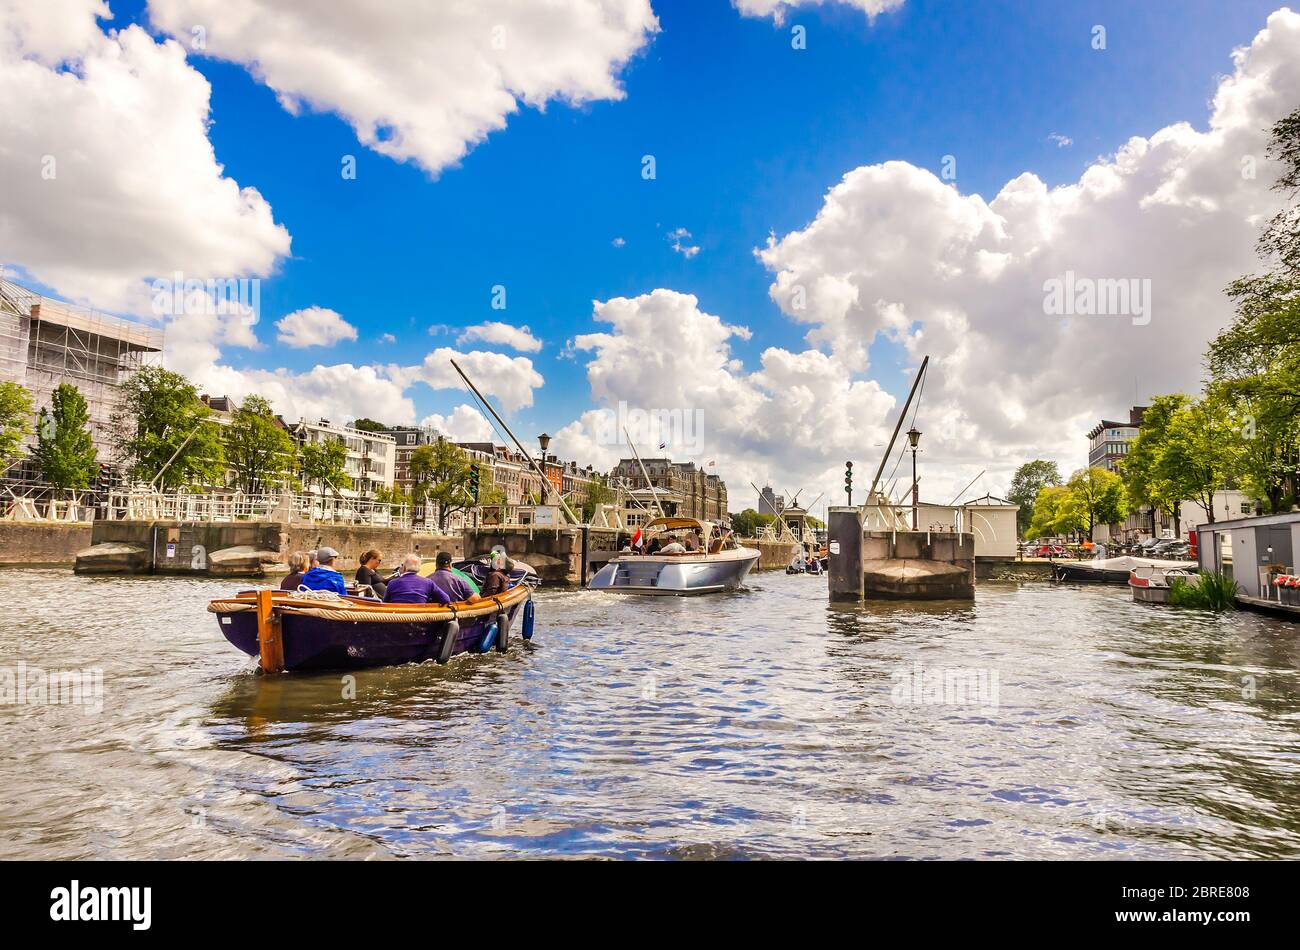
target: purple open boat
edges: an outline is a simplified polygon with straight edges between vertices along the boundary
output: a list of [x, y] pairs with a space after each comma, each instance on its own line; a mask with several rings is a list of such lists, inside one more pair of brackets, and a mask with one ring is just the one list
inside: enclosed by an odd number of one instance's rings
[[[507, 650], [517, 633], [530, 640], [533, 630], [533, 589], [538, 585], [537, 575], [526, 565], [516, 562], [509, 589], [497, 597], [449, 605], [423, 604], [387, 604], [372, 599], [280, 591], [243, 591], [234, 597], [211, 601], [208, 610], [216, 614], [223, 636], [244, 653], [259, 658], [259, 665], [268, 672], [357, 668], [434, 660], [444, 663], [457, 653]], [[457, 567], [481, 582], [487, 570], [479, 561], [463, 561]]]

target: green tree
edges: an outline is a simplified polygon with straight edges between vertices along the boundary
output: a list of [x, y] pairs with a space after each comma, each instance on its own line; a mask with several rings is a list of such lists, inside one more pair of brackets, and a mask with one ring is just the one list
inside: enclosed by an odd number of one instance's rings
[[1152, 534], [1155, 535], [1154, 514], [1156, 510], [1165, 512], [1173, 519], [1176, 534], [1181, 534], [1180, 522], [1183, 486], [1179, 479], [1171, 478], [1171, 471], [1162, 461], [1169, 437], [1169, 426], [1174, 415], [1190, 404], [1191, 399], [1182, 393], [1156, 396], [1144, 414], [1138, 437], [1130, 445], [1128, 453], [1121, 461], [1120, 470], [1130, 502], [1132, 506], [1148, 505], [1153, 509]]
[[1297, 421], [1300, 417], [1300, 201], [1300, 108], [1275, 123], [1267, 152], [1283, 169], [1273, 188], [1287, 196], [1282, 208], [1262, 231], [1256, 247], [1267, 272], [1241, 277], [1226, 288], [1237, 309], [1233, 324], [1216, 336], [1207, 353], [1213, 395], [1227, 402], [1245, 441], [1237, 455], [1237, 476], [1243, 487], [1267, 502], [1273, 511], [1285, 510], [1300, 493], [1297, 473], [1300, 468], [1300, 448], [1297, 444]]
[[1224, 402], [1212, 395], [1188, 404], [1169, 417], [1164, 444], [1159, 456], [1158, 476], [1174, 486], [1172, 490], [1181, 497], [1193, 501], [1203, 509], [1209, 522], [1215, 522], [1214, 500], [1216, 493], [1224, 487], [1233, 473], [1240, 470], [1243, 442], [1233, 418]]
[[224, 474], [224, 452], [219, 425], [215, 423], [211, 410], [200, 401], [195, 387], [179, 374], [157, 367], [146, 367], [129, 378], [122, 388], [123, 397], [111, 420], [116, 451], [133, 479], [152, 483], [160, 489], [176, 488], [196, 483], [207, 484], [221, 481]]
[[1272, 188], [1292, 200], [1283, 206], [1264, 230], [1258, 242], [1258, 247], [1261, 257], [1275, 259], [1282, 269], [1294, 275], [1300, 275], [1300, 204], [1294, 201], [1300, 192], [1300, 108], [1296, 108], [1293, 112], [1276, 122], [1271, 131], [1270, 142], [1265, 153], [1282, 167], [1282, 172]]
[[581, 515], [584, 521], [590, 523], [594, 517], [598, 505], [605, 504], [615, 504], [617, 500], [617, 493], [608, 485], [607, 476], [599, 475], [590, 485], [587, 499], [584, 503]]
[[388, 487], [380, 485], [375, 491], [375, 500], [382, 504], [411, 506], [413, 497], [399, 486]]
[[1300, 415], [1293, 414], [1275, 400], [1241, 394], [1232, 397], [1217, 387], [1216, 391], [1229, 404], [1233, 424], [1242, 443], [1235, 457], [1237, 464], [1233, 476], [1240, 489], [1252, 497], [1267, 503], [1268, 513], [1278, 513], [1289, 510], [1295, 491], [1294, 481], [1300, 449]]
[[416, 500], [438, 505], [438, 522], [440, 530], [445, 530], [448, 518], [452, 513], [469, 509], [474, 504], [469, 488], [471, 462], [467, 453], [460, 447], [440, 436], [433, 443], [418, 447], [412, 454], [409, 469], [415, 484]]
[[483, 463], [478, 463], [480, 478], [480, 488], [477, 500], [477, 505], [500, 505], [506, 503], [507, 495], [505, 490], [496, 484], [494, 470], [490, 465]]
[[1067, 492], [1062, 511], [1062, 519], [1076, 531], [1086, 531], [1086, 536], [1091, 540], [1097, 525], [1117, 523], [1127, 517], [1129, 508], [1121, 476], [1102, 467], [1093, 466], [1074, 472], [1066, 486]]
[[352, 487], [352, 479], [346, 472], [347, 447], [343, 440], [337, 437], [328, 437], [318, 442], [308, 442], [301, 446], [298, 457], [301, 480], [307, 487], [315, 486], [324, 491], [338, 492]]
[[236, 484], [244, 493], [257, 494], [273, 491], [286, 481], [294, 470], [297, 459], [296, 443], [277, 421], [268, 402], [260, 396], [248, 396], [233, 414], [230, 424], [224, 427], [224, 441], [226, 458], [235, 471]]
[[0, 383], [0, 475], [20, 457], [22, 440], [30, 431], [30, 421], [33, 407], [30, 395], [25, 388], [14, 382]]
[[75, 386], [64, 383], [55, 388], [50, 409], [42, 411], [37, 428], [37, 443], [33, 454], [46, 481], [62, 490], [85, 489], [97, 472], [97, 456], [89, 428], [89, 415], [86, 400]]
[[748, 508], [739, 513], [731, 515], [732, 528], [739, 537], [753, 538], [757, 536], [764, 528], [775, 520], [774, 516], [767, 514], [761, 514], [754, 509]]
[[352, 427], [358, 430], [368, 432], [381, 433], [386, 431], [388, 427], [381, 423], [367, 418], [356, 419], [352, 424]]
[[1015, 472], [1007, 496], [1007, 500], [1020, 506], [1017, 515], [1017, 525], [1022, 537], [1028, 537], [1028, 530], [1033, 520], [1035, 501], [1043, 487], [1061, 485], [1061, 477], [1056, 462], [1038, 459], [1024, 463]]
[[1063, 485], [1046, 485], [1039, 490], [1033, 505], [1033, 517], [1025, 533], [1027, 538], [1033, 539], [1068, 535], [1086, 529], [1086, 523], [1079, 520], [1079, 509], [1069, 504], [1071, 496], [1070, 489]]

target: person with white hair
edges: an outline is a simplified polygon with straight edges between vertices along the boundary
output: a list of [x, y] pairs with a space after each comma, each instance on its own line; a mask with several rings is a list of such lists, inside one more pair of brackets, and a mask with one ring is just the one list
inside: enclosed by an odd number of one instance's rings
[[419, 573], [422, 563], [421, 557], [415, 553], [410, 553], [403, 558], [401, 575], [388, 582], [383, 601], [390, 603], [413, 603], [418, 604], [431, 603], [448, 604], [451, 599], [428, 577], [423, 577]]

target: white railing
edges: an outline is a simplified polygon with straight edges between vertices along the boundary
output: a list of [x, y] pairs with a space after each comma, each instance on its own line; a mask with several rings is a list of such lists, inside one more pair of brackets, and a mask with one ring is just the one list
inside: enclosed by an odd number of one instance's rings
[[293, 524], [349, 524], [410, 529], [412, 520], [410, 506], [324, 495], [283, 493], [279, 494], [163, 493], [136, 491], [109, 491], [101, 515], [109, 520], [151, 520], [196, 522], [270, 521]]

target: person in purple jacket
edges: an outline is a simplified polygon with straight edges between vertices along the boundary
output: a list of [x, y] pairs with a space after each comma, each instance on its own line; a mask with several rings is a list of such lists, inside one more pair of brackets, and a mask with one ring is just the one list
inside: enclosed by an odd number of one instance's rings
[[478, 594], [460, 577], [455, 574], [452, 569], [453, 559], [451, 554], [447, 552], [439, 552], [436, 557], [436, 571], [430, 577], [436, 586], [449, 598], [449, 602], [462, 602], [474, 603], [480, 599]]
[[428, 577], [423, 577], [418, 573], [422, 563], [419, 554], [412, 553], [403, 558], [401, 575], [388, 582], [384, 597], [386, 603], [413, 603], [417, 604], [432, 603], [447, 604], [451, 602], [447, 594]]

